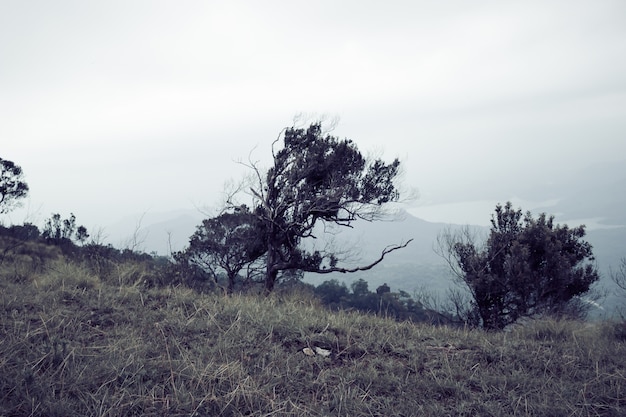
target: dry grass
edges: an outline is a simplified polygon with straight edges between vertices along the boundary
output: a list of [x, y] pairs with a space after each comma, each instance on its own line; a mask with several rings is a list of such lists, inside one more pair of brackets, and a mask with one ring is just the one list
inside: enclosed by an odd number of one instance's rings
[[[0, 273], [0, 416], [196, 416], [215, 415], [238, 416], [445, 416], [616, 416], [626, 414], [626, 346], [620, 324], [589, 325], [564, 321], [541, 321], [500, 333], [401, 323], [362, 314], [326, 311], [306, 296], [259, 297], [200, 295], [186, 288], [142, 289], [136, 282], [142, 271], [135, 264], [120, 269], [119, 277], [102, 282], [84, 267], [54, 261], [45, 273], [34, 274], [28, 279], [15, 280], [12, 276]], [[330, 357], [304, 355], [305, 347], [331, 350]]]

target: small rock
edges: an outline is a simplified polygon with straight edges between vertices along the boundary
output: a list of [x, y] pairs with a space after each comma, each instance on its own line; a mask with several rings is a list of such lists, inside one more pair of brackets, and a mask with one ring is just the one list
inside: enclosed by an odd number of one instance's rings
[[319, 347], [315, 347], [315, 353], [316, 353], [323, 357], [327, 357], [331, 355], [331, 351], [327, 349], [324, 349]]

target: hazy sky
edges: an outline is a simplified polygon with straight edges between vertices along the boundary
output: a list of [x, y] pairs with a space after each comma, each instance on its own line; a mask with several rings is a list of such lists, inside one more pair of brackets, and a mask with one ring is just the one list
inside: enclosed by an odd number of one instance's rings
[[271, 143], [299, 112], [340, 119], [334, 134], [354, 140], [362, 151], [402, 160], [405, 168], [404, 184], [418, 188], [421, 196], [414, 204], [426, 206], [448, 202], [516, 197], [524, 186], [549, 182], [585, 164], [624, 159], [626, 144], [626, 1], [506, 1], [132, 1], [57, 1], [0, 0], [0, 156], [22, 166], [32, 193], [24, 209], [9, 216], [13, 222], [23, 222], [26, 210], [41, 220], [58, 211], [64, 217], [73, 211], [81, 225], [105, 226], [127, 215], [217, 204], [226, 179], [239, 178], [245, 169], [234, 161], [247, 158], [252, 149], [254, 160], [268, 161]]

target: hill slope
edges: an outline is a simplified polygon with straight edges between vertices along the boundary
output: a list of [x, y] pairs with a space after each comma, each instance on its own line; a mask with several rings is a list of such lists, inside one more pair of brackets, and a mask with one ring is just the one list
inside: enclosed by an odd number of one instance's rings
[[9, 264], [0, 269], [0, 415], [23, 416], [146, 416], [171, 415], [284, 416], [364, 415], [373, 416], [427, 415], [431, 416], [590, 415], [617, 416], [626, 413], [626, 330], [623, 325], [584, 326], [573, 322], [536, 322], [504, 334], [402, 323], [366, 315], [325, 311], [306, 295], [288, 295], [265, 298], [237, 296], [231, 298], [197, 294], [186, 288], [143, 289], [133, 283], [143, 280], [141, 264], [122, 264], [104, 281], [82, 266], [57, 260], [38, 273], [16, 275]]

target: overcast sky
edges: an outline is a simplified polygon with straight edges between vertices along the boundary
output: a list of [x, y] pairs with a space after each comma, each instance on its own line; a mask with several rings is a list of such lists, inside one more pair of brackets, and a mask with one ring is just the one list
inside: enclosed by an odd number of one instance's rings
[[255, 160], [267, 161], [271, 144], [283, 127], [291, 125], [296, 114], [324, 115], [339, 122], [333, 134], [353, 139], [363, 152], [401, 159], [405, 169], [404, 184], [419, 189], [421, 206], [473, 200], [514, 198], [527, 185], [547, 183], [583, 165], [624, 159], [626, 144], [626, 1], [554, 1], [156, 1], [61, 1], [0, 0], [0, 157], [21, 164], [31, 191], [24, 209], [10, 214], [10, 221], [23, 222], [26, 212], [39, 221], [57, 212], [66, 217], [71, 212], [87, 227], [104, 226], [129, 215], [218, 204], [225, 180], [239, 178], [245, 170], [234, 161], [247, 159], [251, 150]]

